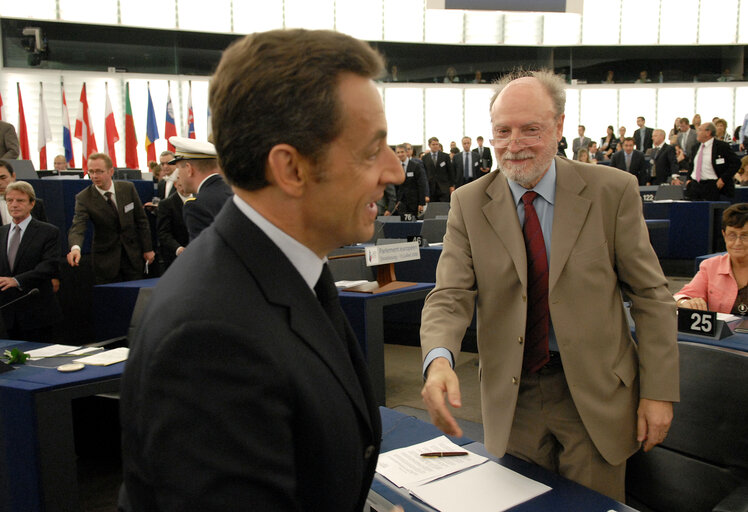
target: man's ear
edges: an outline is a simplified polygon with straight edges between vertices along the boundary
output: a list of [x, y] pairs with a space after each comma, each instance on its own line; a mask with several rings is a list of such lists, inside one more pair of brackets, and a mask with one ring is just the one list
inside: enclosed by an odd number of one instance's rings
[[295, 147], [287, 144], [278, 144], [271, 149], [267, 159], [266, 172], [266, 179], [273, 185], [277, 186], [287, 194], [294, 197], [299, 197], [308, 183], [311, 176], [312, 166], [308, 159], [302, 156]]

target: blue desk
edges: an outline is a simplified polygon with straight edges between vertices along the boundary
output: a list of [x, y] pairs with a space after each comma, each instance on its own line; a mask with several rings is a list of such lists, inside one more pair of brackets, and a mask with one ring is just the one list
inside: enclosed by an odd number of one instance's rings
[[95, 341], [101, 341], [127, 335], [136, 301], [141, 288], [150, 288], [156, 285], [158, 278], [131, 281], [93, 286], [93, 313], [95, 333]]
[[692, 259], [700, 255], [709, 253], [719, 250], [714, 234], [719, 232], [719, 223], [722, 211], [731, 205], [727, 202], [704, 202], [697, 202], [643, 203], [643, 210], [645, 219], [668, 219], [670, 223], [668, 234], [668, 249], [666, 254], [658, 256], [665, 258], [676, 259]]
[[410, 236], [416, 236], [420, 235], [423, 224], [423, 221], [406, 221], [402, 222], [387, 222], [383, 224], [384, 236], [387, 238], [399, 238], [406, 239]]
[[[487, 453], [483, 445], [464, 438], [451, 438], [452, 441], [468, 450], [481, 454], [520, 474], [550, 486], [552, 490], [531, 500], [509, 509], [513, 512], [583, 512], [588, 511], [603, 512], [607, 511], [636, 512], [632, 508], [532, 464], [526, 462], [509, 455], [499, 458]], [[385, 452], [429, 440], [442, 434], [436, 427], [414, 418], [395, 411], [380, 407], [383, 434], [381, 451]], [[411, 498], [386, 480], [378, 476], [372, 484], [371, 490], [391, 503], [401, 505], [406, 512], [434, 511], [433, 509]]]
[[[53, 368], [44, 368], [21, 365], [16, 370], [0, 374], [0, 472], [0, 510], [24, 512], [43, 511], [74, 511], [80, 509], [78, 490], [71, 403], [73, 399], [97, 394], [118, 392], [125, 362], [106, 367], [87, 366], [83, 370], [71, 373], [62, 373]], [[37, 343], [0, 340], [0, 351], [15, 346], [24, 351], [45, 346]]]

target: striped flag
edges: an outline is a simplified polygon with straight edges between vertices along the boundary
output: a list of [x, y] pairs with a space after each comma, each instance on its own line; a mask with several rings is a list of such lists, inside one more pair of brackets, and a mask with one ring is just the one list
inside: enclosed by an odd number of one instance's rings
[[70, 168], [74, 168], [75, 166], [72, 142], [72, 136], [70, 128], [68, 108], [67, 105], [64, 90], [61, 83], [62, 93], [62, 111], [63, 133], [63, 145], [65, 153], [65, 158]]
[[192, 103], [192, 96], [191, 79], [189, 82], [188, 103], [187, 108], [187, 120], [185, 132], [186, 132], [188, 138], [194, 139], [196, 138], [194, 122], [194, 115]]
[[5, 119], [4, 108], [3, 102], [1, 94], [0, 95], [0, 120], [4, 120]]
[[30, 154], [27, 129], [20, 88], [20, 84], [17, 82], [18, 105], [19, 111], [19, 139], [21, 159], [30, 160]]
[[168, 82], [169, 86], [166, 106], [165, 127], [164, 132], [165, 138], [167, 142], [167, 149], [172, 152], [176, 150], [173, 145], [169, 141], [169, 137], [177, 135], [174, 117], [174, 113], [172, 101], [170, 95], [170, 82]]
[[155, 147], [155, 142], [159, 137], [156, 121], [149, 85], [148, 83], [148, 99], [147, 120], [147, 124], [145, 146], [147, 153], [147, 162], [153, 161], [157, 161]]
[[87, 175], [87, 163], [89, 155], [95, 153], [97, 149], [94, 132], [90, 120], [90, 115], [86, 92], [86, 85], [84, 81], [82, 88], [79, 104], [79, 108], [76, 119], [75, 131], [74, 136], [82, 142], [82, 169]]
[[40, 93], [39, 100], [40, 104], [39, 108], [38, 129], [38, 146], [40, 157], [40, 163], [39, 170], [45, 170], [49, 167], [47, 165], [46, 144], [52, 141], [52, 133], [43, 99], [43, 85], [40, 81]]
[[115, 144], [119, 139], [119, 135], [116, 126], [113, 112], [108, 92], [108, 83], [105, 83], [105, 93], [106, 97], [105, 108], [105, 142], [104, 153], [108, 155], [112, 161], [113, 167], [117, 168]]
[[137, 152], [137, 140], [131, 106], [129, 92], [129, 81], [126, 85], [126, 101], [125, 122], [126, 126], [125, 143], [125, 156], [127, 168], [134, 169], [138, 169], [139, 167]]

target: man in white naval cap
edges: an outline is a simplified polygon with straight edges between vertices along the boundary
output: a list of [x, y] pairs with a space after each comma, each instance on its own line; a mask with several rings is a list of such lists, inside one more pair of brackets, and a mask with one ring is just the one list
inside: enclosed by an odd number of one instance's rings
[[168, 163], [176, 165], [186, 193], [193, 193], [196, 197], [185, 202], [183, 209], [184, 221], [189, 233], [189, 241], [194, 240], [204, 229], [210, 225], [228, 198], [234, 194], [219, 172], [216, 150], [212, 143], [183, 137], [174, 136], [169, 138], [169, 142], [175, 147], [175, 158]]

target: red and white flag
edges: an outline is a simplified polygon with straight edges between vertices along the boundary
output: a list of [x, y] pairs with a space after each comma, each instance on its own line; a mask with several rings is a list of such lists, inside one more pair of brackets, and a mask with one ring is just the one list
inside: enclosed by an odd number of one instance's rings
[[0, 120], [4, 120], [5, 119], [4, 106], [1, 94], [0, 95]]
[[115, 143], [120, 139], [117, 131], [113, 112], [108, 92], [108, 84], [106, 84], [106, 94], [105, 117], [105, 144], [104, 153], [110, 157], [115, 168], [117, 167], [115, 148]]
[[46, 110], [43, 99], [43, 85], [40, 81], [39, 111], [38, 126], [38, 148], [40, 156], [40, 161], [39, 170], [45, 170], [48, 168], [47, 164], [46, 145], [53, 140], [52, 133]]
[[30, 154], [27, 128], [19, 83], [17, 83], [18, 104], [19, 112], [19, 122], [18, 131], [21, 159], [26, 160], [30, 160]]
[[87, 163], [89, 155], [97, 151], [95, 137], [91, 123], [86, 93], [86, 85], [84, 81], [79, 102], [79, 108], [76, 119], [75, 131], [74, 136], [82, 141], [82, 169], [87, 175]]

